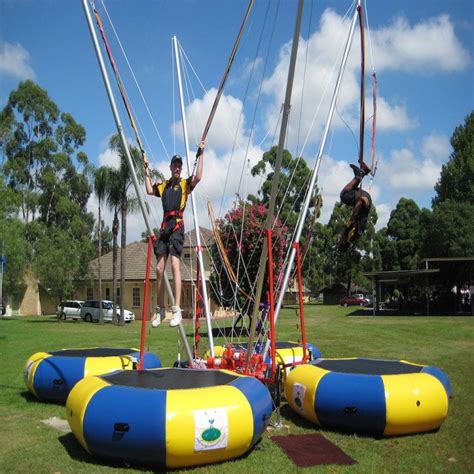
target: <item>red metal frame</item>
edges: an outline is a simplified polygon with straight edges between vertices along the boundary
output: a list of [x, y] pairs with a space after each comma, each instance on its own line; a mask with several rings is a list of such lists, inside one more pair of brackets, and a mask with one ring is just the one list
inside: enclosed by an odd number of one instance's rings
[[195, 315], [196, 313], [195, 326], [195, 335], [194, 354], [197, 359], [199, 356], [199, 344], [201, 337], [199, 331], [200, 327], [201, 307], [202, 296], [200, 290], [200, 268], [197, 264], [196, 283], [196, 308]]
[[146, 271], [145, 284], [144, 297], [142, 317], [141, 336], [140, 351], [140, 359], [138, 367], [138, 370], [143, 370], [143, 366], [144, 352], [146, 333], [147, 313], [148, 306], [149, 284], [151, 261], [151, 257], [153, 250], [153, 244], [156, 237], [153, 235], [148, 238], [147, 262]]
[[269, 308], [270, 328], [270, 335], [271, 345], [270, 349], [272, 366], [271, 367], [271, 378], [273, 379], [276, 372], [276, 344], [275, 331], [274, 308], [274, 293], [273, 266], [272, 243], [271, 230], [266, 229], [267, 244], [268, 252], [268, 264], [269, 286], [269, 291], [268, 291], [270, 310]]
[[308, 358], [306, 348], [305, 322], [304, 321], [304, 305], [303, 301], [302, 278], [301, 263], [300, 246], [298, 242], [293, 243], [293, 247], [296, 251], [297, 257], [297, 265], [298, 287], [299, 305], [301, 333], [303, 350], [303, 363], [307, 362]]

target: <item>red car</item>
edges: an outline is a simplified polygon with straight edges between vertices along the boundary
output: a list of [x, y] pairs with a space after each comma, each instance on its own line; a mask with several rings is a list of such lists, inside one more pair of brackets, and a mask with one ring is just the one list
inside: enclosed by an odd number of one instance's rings
[[368, 304], [368, 299], [366, 298], [361, 294], [354, 294], [354, 295], [342, 297], [340, 301], [340, 305], [346, 307], [352, 305], [364, 306]]

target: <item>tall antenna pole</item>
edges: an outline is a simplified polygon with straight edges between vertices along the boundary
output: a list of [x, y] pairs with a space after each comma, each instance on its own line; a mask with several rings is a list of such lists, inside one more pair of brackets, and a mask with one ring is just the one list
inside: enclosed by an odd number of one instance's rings
[[[313, 191], [317, 179], [322, 157], [335, 108], [336, 102], [343, 76], [344, 71], [351, 45], [358, 16], [358, 8], [361, 0], [357, 0], [357, 5], [352, 20], [350, 29], [337, 79], [332, 98], [325, 127], [319, 149], [316, 158], [302, 212], [299, 217], [294, 242], [299, 242], [300, 240]], [[296, 254], [296, 250], [294, 247], [291, 252], [289, 260], [275, 310], [275, 324], [278, 319], [279, 313], [283, 302], [284, 296], [288, 283], [290, 277]], [[268, 340], [265, 347], [264, 355], [267, 353], [270, 345]]]
[[[205, 314], [208, 330], [209, 348], [211, 357], [214, 357], [214, 347], [211, 322], [204, 267], [200, 234], [194, 193], [190, 193], [196, 238], [196, 252], [197, 254], [200, 273], [202, 297], [204, 304]], [[189, 176], [191, 173], [191, 162], [187, 129], [186, 118], [182, 85], [180, 59], [178, 48], [178, 42], [175, 35], [172, 39], [175, 55], [180, 104], [184, 139], [186, 154], [186, 161]], [[201, 161], [203, 158], [201, 155]]]
[[[96, 54], [106, 90], [118, 132], [121, 142], [131, 174], [133, 183], [142, 213], [147, 229], [149, 235], [153, 235], [153, 231], [149, 221], [148, 212], [144, 203], [137, 177], [126, 139], [123, 129], [118, 111], [105, 65], [90, 11], [89, 8], [88, 0], [83, 0], [83, 6], [86, 18], [91, 35], [93, 44]], [[179, 324], [179, 331], [190, 363], [192, 363], [192, 355], [183, 326]], [[169, 281], [165, 274], [165, 283], [168, 295], [173, 306], [175, 302], [173, 293]]]
[[[283, 106], [283, 113], [273, 179], [272, 183], [270, 199], [265, 225], [265, 230], [272, 230], [273, 217], [278, 189], [283, 150], [285, 142], [287, 126], [291, 107], [291, 98], [294, 75], [299, 41], [304, 0], [299, 0], [296, 18], [288, 75], [285, 98]], [[253, 341], [259, 313], [259, 308], [265, 273], [268, 250], [267, 240], [264, 238], [262, 253], [260, 259], [257, 281], [255, 299], [248, 343], [247, 366], [249, 365], [253, 350]]]

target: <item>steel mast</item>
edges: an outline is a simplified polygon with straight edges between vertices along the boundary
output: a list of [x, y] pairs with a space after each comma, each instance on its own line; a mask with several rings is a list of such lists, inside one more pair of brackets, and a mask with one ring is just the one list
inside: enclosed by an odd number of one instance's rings
[[[197, 254], [200, 273], [202, 297], [204, 304], [205, 313], [208, 331], [209, 347], [211, 357], [214, 357], [214, 347], [210, 314], [204, 267], [202, 255], [201, 237], [200, 236], [195, 197], [194, 193], [190, 194], [191, 199], [193, 218], [196, 236], [196, 254]], [[186, 121], [186, 117], [182, 85], [180, 59], [178, 48], [178, 41], [176, 35], [172, 38], [175, 56], [178, 85], [180, 101], [180, 105], [182, 120], [183, 132], [186, 154], [186, 160], [188, 173], [190, 176], [192, 170]], [[200, 160], [204, 159], [201, 155]]]
[[[311, 178], [303, 208], [298, 221], [294, 242], [298, 243], [300, 240], [313, 192], [316, 182], [327, 137], [332, 120], [340, 87], [342, 80], [344, 71], [351, 45], [358, 16], [358, 9], [360, 6], [360, 0], [357, 0], [356, 7], [352, 20], [350, 29], [337, 79], [332, 98], [325, 127], [318, 152], [316, 156], [315, 164], [312, 173]], [[283, 301], [286, 288], [290, 277], [296, 254], [296, 249], [292, 248], [288, 264], [285, 273], [283, 282], [276, 305], [274, 318], [276, 324]], [[270, 345], [268, 340], [265, 346], [264, 355], [267, 353]]]
[[[128, 146], [118, 111], [105, 65], [90, 11], [89, 8], [88, 0], [82, 0], [86, 18], [91, 35], [93, 44], [96, 54], [106, 90], [112, 110], [117, 129], [121, 142], [131, 173], [133, 183], [149, 236], [153, 235], [153, 231], [149, 221], [148, 212], [142, 197], [138, 180]], [[186, 351], [189, 363], [192, 364], [192, 355], [183, 326], [180, 322], [179, 328], [179, 332]], [[175, 304], [174, 296], [168, 279], [165, 272], [164, 278], [168, 295], [173, 305]]]
[[[288, 75], [285, 97], [283, 108], [282, 121], [276, 158], [274, 176], [272, 182], [270, 200], [265, 225], [265, 230], [272, 230], [273, 217], [278, 189], [280, 171], [288, 121], [291, 107], [291, 98], [294, 75], [299, 41], [304, 0], [299, 0], [296, 18]], [[247, 365], [249, 365], [253, 350], [253, 341], [259, 313], [259, 309], [268, 253], [267, 239], [264, 239], [262, 252], [259, 265], [254, 305], [248, 344]]]

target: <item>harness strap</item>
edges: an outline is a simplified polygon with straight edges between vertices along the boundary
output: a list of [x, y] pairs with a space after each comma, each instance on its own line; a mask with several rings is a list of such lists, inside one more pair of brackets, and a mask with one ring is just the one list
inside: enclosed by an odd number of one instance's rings
[[180, 220], [176, 222], [175, 226], [171, 229], [170, 234], [174, 233], [183, 227], [184, 227], [184, 220], [182, 219], [184, 215], [184, 211], [178, 210], [171, 210], [173, 211], [168, 211], [164, 213], [164, 217], [161, 226], [160, 231], [165, 231], [169, 220], [174, 217], [179, 218], [180, 218]]

